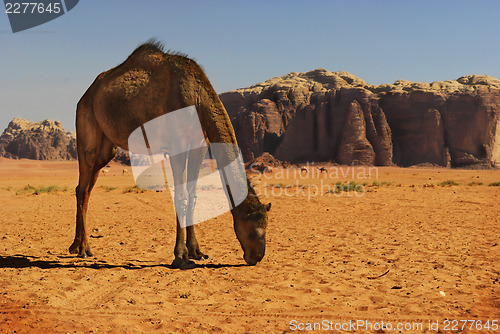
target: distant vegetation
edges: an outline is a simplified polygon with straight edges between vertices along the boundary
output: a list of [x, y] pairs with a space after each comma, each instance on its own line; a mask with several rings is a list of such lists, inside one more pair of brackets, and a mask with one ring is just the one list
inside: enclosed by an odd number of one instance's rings
[[65, 192], [69, 191], [69, 187], [68, 186], [60, 187], [55, 185], [34, 187], [28, 184], [28, 185], [23, 188], [19, 189], [16, 191], [16, 195], [28, 193], [28, 194], [32, 194], [36, 195], [44, 193], [48, 193]]
[[484, 183], [480, 182], [473, 181], [467, 184], [469, 186], [484, 185], [482, 184]]
[[110, 191], [118, 189], [116, 188], [118, 187], [106, 186], [102, 185], [104, 186], [99, 187], [105, 190], [106, 192], [110, 192]]
[[125, 188], [123, 191], [123, 193], [143, 193], [144, 191], [144, 190], [140, 188], [136, 185], [136, 186]]
[[460, 184], [452, 180], [447, 180], [445, 181], [444, 181], [440, 183], [438, 183], [438, 185], [443, 187], [450, 186], [456, 186]]
[[334, 190], [330, 190], [329, 193], [333, 193], [333, 192], [337, 193], [346, 192], [352, 192], [352, 191], [364, 193], [365, 191], [364, 186], [368, 185], [366, 183], [360, 184], [353, 181], [345, 182], [347, 183], [341, 183], [340, 181], [335, 184], [335, 186]]

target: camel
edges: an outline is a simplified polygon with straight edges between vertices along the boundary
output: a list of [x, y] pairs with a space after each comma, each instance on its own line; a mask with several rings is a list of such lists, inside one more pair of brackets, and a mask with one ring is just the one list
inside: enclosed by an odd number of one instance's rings
[[328, 174], [328, 170], [324, 167], [317, 167], [318, 171], [319, 169], [320, 174], [322, 174], [324, 172]]
[[122, 175], [128, 175], [129, 174], [127, 169], [123, 169], [122, 171]]
[[304, 167], [301, 167], [300, 170], [300, 174], [301, 174], [305, 172], [307, 174], [308, 173], [308, 169]]
[[109, 169], [106, 168], [101, 170], [102, 175], [104, 175], [104, 176], [108, 174], [109, 170]]
[[[128, 138], [133, 131], [152, 119], [186, 107], [195, 106], [204, 133], [208, 142], [233, 144], [237, 148], [237, 143], [234, 131], [227, 112], [210, 82], [199, 65], [184, 54], [165, 52], [162, 44], [155, 40], [150, 40], [135, 49], [123, 63], [99, 75], [78, 102], [76, 114], [77, 150], [79, 165], [79, 182], [76, 188], [77, 209], [75, 238], [69, 249], [70, 253], [83, 257], [93, 256], [90, 248], [86, 226], [86, 214], [91, 191], [95, 184], [100, 170], [115, 156], [117, 147], [128, 150]], [[265, 254], [266, 234], [268, 219], [267, 212], [270, 208], [271, 202], [265, 205], [261, 203], [250, 183], [246, 180], [248, 191], [246, 198], [231, 210], [235, 233], [244, 253], [243, 257], [247, 264], [254, 265], [261, 261]], [[185, 225], [186, 217], [194, 208], [196, 197], [195, 190], [181, 191], [175, 190], [175, 198], [185, 210], [176, 210], [177, 228], [173, 266], [177, 268], [192, 268], [194, 264], [193, 260], [201, 260], [209, 257], [201, 252], [195, 234], [194, 225]], [[200, 156], [186, 156], [184, 161], [171, 166], [176, 175], [185, 175], [186, 171], [199, 170], [201, 163]], [[234, 160], [239, 151], [225, 150], [216, 157], [217, 163], [224, 166]], [[231, 190], [227, 188], [228, 200], [231, 199]]]

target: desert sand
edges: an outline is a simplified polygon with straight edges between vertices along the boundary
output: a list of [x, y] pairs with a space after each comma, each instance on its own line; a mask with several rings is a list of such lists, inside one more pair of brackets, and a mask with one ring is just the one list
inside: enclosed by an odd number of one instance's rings
[[[293, 170], [274, 169], [269, 175], [249, 174], [264, 203], [272, 202], [267, 233], [267, 252], [262, 262], [253, 267], [246, 265], [232, 227], [232, 217], [229, 213], [196, 225], [201, 250], [212, 257], [190, 270], [176, 270], [171, 267], [175, 234], [173, 204], [168, 192], [123, 192], [135, 185], [130, 168], [113, 163], [107, 176], [101, 175], [91, 196], [88, 219], [91, 247], [96, 257], [81, 259], [67, 252], [73, 239], [76, 209], [74, 194], [78, 173], [77, 162], [14, 160], [0, 159], [0, 333], [283, 333], [306, 332], [315, 324], [329, 325], [330, 332], [351, 332], [344, 324], [361, 321], [376, 327], [358, 328], [357, 332], [438, 333], [428, 328], [429, 320], [446, 333], [446, 321], [465, 320], [500, 322], [500, 186], [488, 185], [500, 181], [500, 170], [459, 170], [439, 168], [357, 168], [328, 166], [329, 174], [317, 174], [315, 167], [310, 167], [307, 175], [298, 176]], [[391, 325], [421, 323], [423, 327], [404, 330], [376, 330], [382, 321]], [[335, 182], [356, 181], [359, 191], [335, 192]], [[33, 194], [33, 188], [58, 186], [59, 190]], [[459, 184], [445, 186], [437, 185], [449, 179]], [[500, 333], [491, 328], [480, 333]], [[476, 332], [467, 328], [457, 332]], [[126, 167], [129, 175], [121, 174]]]

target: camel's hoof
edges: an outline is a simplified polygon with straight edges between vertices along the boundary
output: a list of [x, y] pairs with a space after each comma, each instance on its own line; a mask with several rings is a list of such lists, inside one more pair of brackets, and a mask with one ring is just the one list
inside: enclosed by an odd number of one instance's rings
[[79, 253], [79, 243], [78, 245], [75, 241], [69, 248], [69, 252], [72, 254], [76, 254]]
[[191, 259], [198, 260], [203, 260], [211, 258], [209, 257], [211, 256], [202, 253], [201, 251], [197, 250], [194, 252], [189, 254], [189, 258]]
[[86, 247], [81, 247], [81, 246], [74, 243], [69, 249], [69, 252], [72, 254], [78, 254], [78, 257], [83, 258], [89, 257], [93, 257], [93, 254], [88, 246]]
[[83, 258], [89, 257], [93, 257], [93, 253], [89, 250], [91, 249], [87, 249], [85, 250], [80, 250], [80, 253], [79, 251], [78, 257]]
[[195, 263], [192, 261], [186, 261], [181, 258], [175, 258], [173, 262], [172, 261], [172, 266], [175, 268], [183, 270], [187, 269], [191, 269], [195, 267]]

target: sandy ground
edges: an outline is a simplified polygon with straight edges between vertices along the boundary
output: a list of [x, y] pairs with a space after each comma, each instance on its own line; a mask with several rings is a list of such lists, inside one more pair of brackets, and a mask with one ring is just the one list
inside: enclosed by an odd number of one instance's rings
[[[212, 257], [191, 270], [182, 271], [171, 268], [175, 230], [172, 200], [167, 192], [124, 193], [125, 189], [134, 185], [133, 176], [122, 174], [123, 165], [112, 165], [108, 175], [100, 177], [91, 198], [88, 220], [94, 258], [80, 259], [67, 252], [74, 236], [75, 201], [74, 192], [78, 177], [77, 162], [47, 162], [0, 159], [0, 333], [212, 333], [277, 333], [314, 332], [307, 329], [327, 329], [331, 332], [350, 332], [349, 322], [359, 324], [357, 332], [437, 333], [458, 332], [476, 332], [460, 324], [454, 326], [453, 320], [491, 321], [480, 333], [500, 333], [491, 326], [495, 323], [500, 327], [500, 187], [488, 184], [500, 181], [500, 171], [482, 170], [454, 170], [435, 168], [377, 168], [329, 167], [329, 175], [313, 173], [316, 169], [310, 167], [307, 175], [275, 169], [272, 174], [251, 175], [263, 202], [272, 202], [266, 256], [256, 267], [245, 266], [242, 251], [234, 234], [230, 213], [196, 225], [201, 249]], [[37, 195], [22, 191], [28, 184], [35, 187], [57, 185], [63, 190]], [[360, 192], [335, 192], [335, 182], [354, 181], [358, 183]], [[435, 184], [451, 179], [460, 185], [442, 187]], [[407, 325], [400, 332], [395, 329], [398, 324]]]

